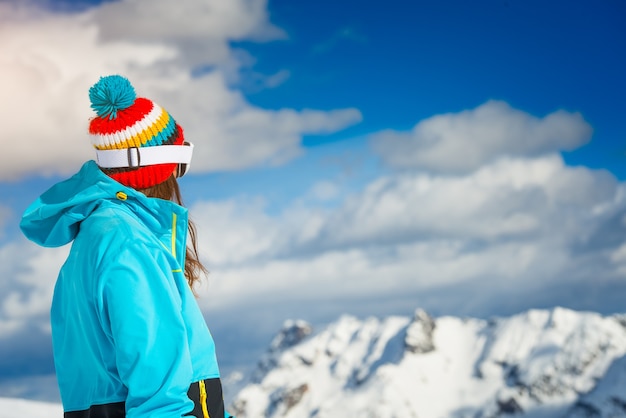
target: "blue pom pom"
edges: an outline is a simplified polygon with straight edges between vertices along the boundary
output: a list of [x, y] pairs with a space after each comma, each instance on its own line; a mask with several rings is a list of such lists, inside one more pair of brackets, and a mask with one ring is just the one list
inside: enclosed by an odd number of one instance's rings
[[118, 75], [110, 75], [112, 76], [101, 77], [99, 81], [89, 89], [89, 96], [91, 103], [91, 108], [96, 112], [99, 117], [107, 117], [114, 120], [117, 116], [117, 111], [125, 109], [131, 106], [134, 102], [136, 98], [136, 94], [134, 89], [128, 79]]

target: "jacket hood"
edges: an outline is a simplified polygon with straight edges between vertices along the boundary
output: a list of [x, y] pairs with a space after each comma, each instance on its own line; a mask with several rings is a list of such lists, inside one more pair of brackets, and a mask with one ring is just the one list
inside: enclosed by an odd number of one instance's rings
[[119, 183], [102, 172], [93, 159], [85, 163], [78, 173], [66, 180], [56, 184], [46, 191], [26, 209], [21, 220], [20, 227], [25, 236], [32, 241], [44, 247], [58, 247], [70, 243], [76, 236], [79, 230], [80, 224], [86, 218], [105, 201], [120, 201], [129, 206], [138, 218], [159, 236], [161, 231], [167, 231], [171, 229], [171, 213], [178, 213], [180, 220], [187, 219], [187, 210], [173, 202], [154, 198], [148, 198], [140, 192]]

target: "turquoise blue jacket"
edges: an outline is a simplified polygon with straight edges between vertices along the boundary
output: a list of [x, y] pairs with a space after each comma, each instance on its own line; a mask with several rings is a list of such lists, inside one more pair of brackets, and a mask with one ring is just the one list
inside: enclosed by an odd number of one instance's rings
[[72, 177], [51, 187], [25, 211], [20, 226], [29, 239], [45, 247], [59, 247], [73, 241], [69, 255], [61, 269], [56, 283], [51, 310], [52, 335], [55, 365], [63, 405], [66, 412], [84, 410], [96, 405], [125, 402], [127, 417], [171, 418], [184, 416], [195, 406], [186, 394], [192, 382], [219, 377], [214, 342], [183, 272], [187, 234], [187, 210], [173, 202], [147, 197], [133, 189], [124, 186], [102, 173], [94, 161], [89, 161]]

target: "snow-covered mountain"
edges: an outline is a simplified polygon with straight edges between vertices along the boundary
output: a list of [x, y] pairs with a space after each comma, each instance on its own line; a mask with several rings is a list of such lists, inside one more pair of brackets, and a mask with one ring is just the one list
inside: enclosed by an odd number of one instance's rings
[[315, 334], [310, 325], [301, 321], [288, 321], [274, 339], [249, 381], [235, 397], [229, 409], [240, 418], [281, 417], [295, 418], [304, 417], [329, 418], [340, 417], [431, 418], [554, 417], [591, 418], [626, 417], [626, 315], [606, 316], [557, 308], [551, 310], [533, 310], [508, 318], [485, 320], [450, 317], [433, 318], [420, 309], [411, 317], [394, 317], [361, 320], [347, 315]]

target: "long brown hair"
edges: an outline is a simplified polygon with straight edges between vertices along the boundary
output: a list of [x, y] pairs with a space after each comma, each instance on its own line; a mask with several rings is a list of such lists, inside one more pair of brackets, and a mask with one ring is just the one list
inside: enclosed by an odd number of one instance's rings
[[[200, 280], [202, 275], [206, 275], [208, 271], [200, 261], [197, 248], [197, 238], [196, 229], [194, 224], [189, 218], [188, 227], [189, 238], [186, 250], [186, 256], [185, 260], [184, 273], [190, 287], [193, 289], [195, 284]], [[158, 198], [166, 200], [170, 200], [182, 206], [183, 202], [179, 186], [175, 176], [171, 175], [167, 180], [157, 185], [139, 191], [149, 197]]]

